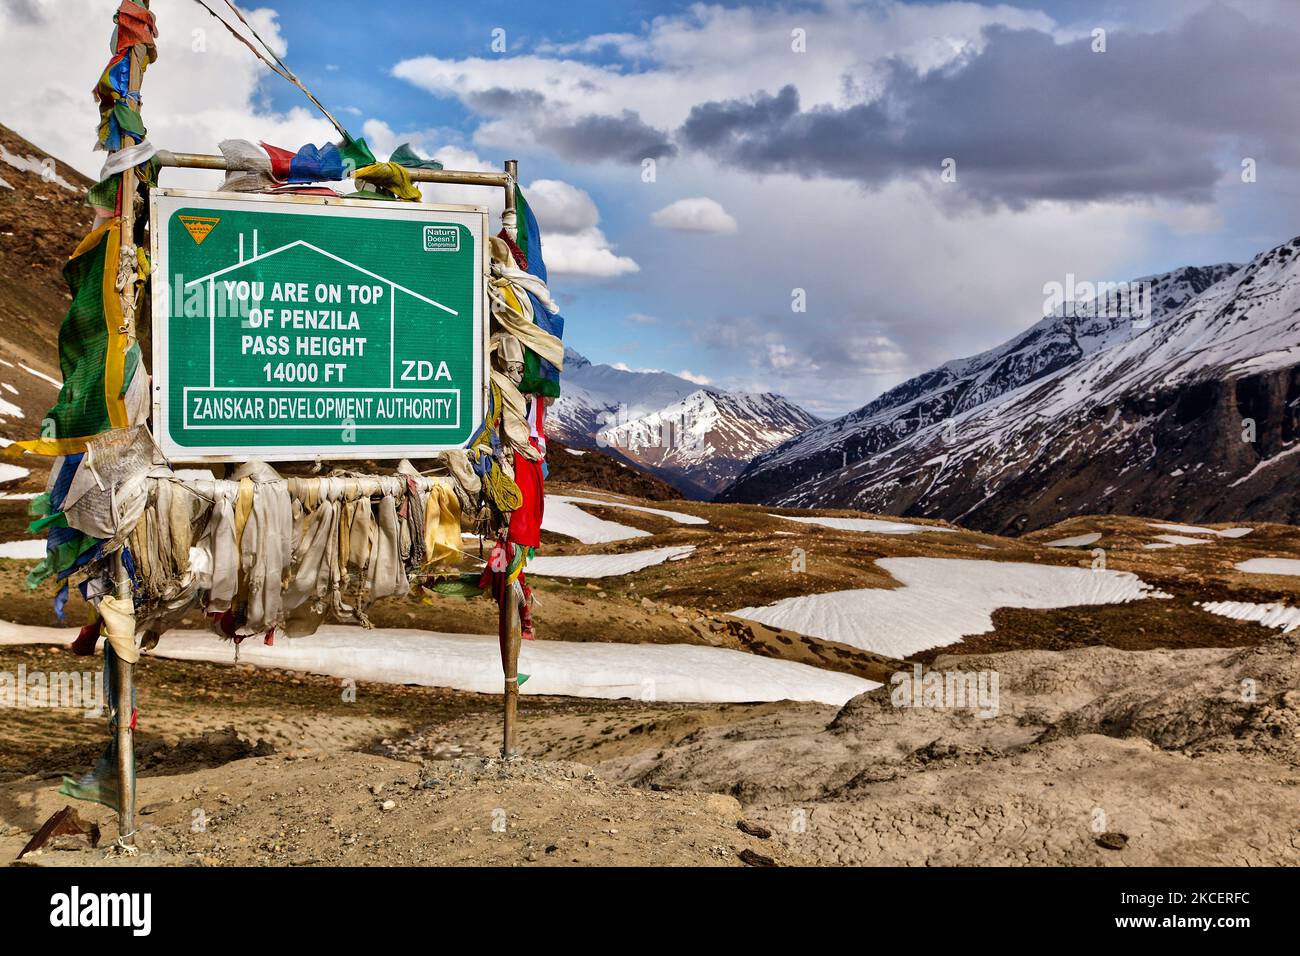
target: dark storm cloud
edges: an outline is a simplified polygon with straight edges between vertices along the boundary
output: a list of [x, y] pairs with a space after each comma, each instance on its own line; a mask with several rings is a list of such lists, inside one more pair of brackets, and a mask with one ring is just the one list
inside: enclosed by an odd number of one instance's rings
[[36, 24], [45, 22], [44, 12], [35, 0], [0, 0], [0, 18], [11, 19], [23, 23]]
[[553, 122], [538, 131], [540, 139], [565, 158], [578, 161], [593, 161], [610, 160], [636, 164], [647, 158], [658, 160], [676, 155], [677, 150], [666, 133], [646, 124], [637, 112], [626, 110], [619, 116], [589, 114], [572, 122]]
[[1300, 37], [1290, 25], [1254, 21], [1232, 9], [1216, 5], [1198, 13], [1173, 30], [1151, 34], [1109, 33], [1106, 52], [1093, 52], [1091, 37], [1061, 45], [1040, 31], [989, 28], [983, 50], [950, 67], [924, 74], [897, 60], [887, 64], [883, 95], [874, 101], [845, 108], [803, 108], [793, 85], [746, 99], [704, 103], [693, 108], [678, 134], [682, 144], [748, 170], [853, 180], [873, 188], [899, 178], [922, 177], [937, 183], [944, 158], [956, 159], [959, 194], [1017, 207], [1038, 200], [1116, 200], [1157, 197], [1204, 203], [1222, 177], [1239, 174], [1242, 157], [1256, 158], [1264, 176], [1271, 165], [1293, 175], [1300, 164], [1300, 112], [1295, 105], [1300, 82]]
[[545, 98], [540, 92], [507, 89], [500, 86], [485, 90], [466, 94], [464, 98], [467, 105], [480, 112], [495, 113], [525, 113], [526, 111], [540, 109], [545, 103]]

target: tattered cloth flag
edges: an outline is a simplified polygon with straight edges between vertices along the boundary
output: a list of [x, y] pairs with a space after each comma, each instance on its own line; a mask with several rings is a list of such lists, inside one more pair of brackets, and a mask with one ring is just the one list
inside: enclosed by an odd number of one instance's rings
[[354, 177], [359, 190], [349, 198], [393, 200], [420, 202], [424, 196], [412, 181], [408, 169], [440, 170], [444, 167], [439, 161], [432, 159], [423, 159], [417, 155], [408, 143], [403, 143], [394, 150], [387, 163], [373, 162], [357, 169]]
[[296, 153], [262, 142], [261, 147], [269, 155], [272, 176], [280, 182], [300, 183], [342, 180], [345, 176], [343, 157], [339, 147], [331, 143], [318, 148], [312, 144], [303, 145]]
[[[518, 226], [517, 246], [524, 259], [519, 264], [520, 268], [546, 283], [547, 272], [542, 253], [542, 243], [538, 224], [521, 188], [515, 187], [515, 203]], [[560, 371], [556, 366], [530, 349], [525, 349], [524, 374], [519, 386], [519, 391], [555, 398], [560, 395]], [[534, 323], [545, 331], [562, 340], [564, 329], [564, 318], [557, 312], [550, 312], [532, 291], [526, 290], [532, 302]]]
[[114, 217], [102, 223], [81, 242], [62, 271], [73, 298], [59, 333], [59, 359], [64, 381], [59, 397], [42, 422], [40, 438], [17, 442], [8, 450], [54, 456], [83, 453], [88, 440], [108, 429], [130, 426], [134, 417], [141, 419], [148, 402], [147, 378], [138, 343], [131, 343], [125, 331], [120, 295], [115, 285], [120, 243], [120, 218]]
[[443, 170], [443, 165], [440, 161], [433, 159], [423, 159], [416, 154], [409, 143], [402, 143], [391, 153], [389, 161], [408, 168], [414, 168], [430, 170]]
[[[117, 710], [116, 654], [112, 644], [106, 643], [104, 649], [104, 699], [109, 709], [109, 740], [106, 748], [90, 771], [76, 779], [65, 775], [58, 792], [71, 798], [96, 802], [120, 812], [120, 787], [117, 770], [118, 740], [117, 734], [118, 722], [124, 717]], [[135, 697], [133, 688], [131, 713], [127, 717], [134, 732], [136, 725]], [[131, 787], [134, 792], [135, 769], [133, 759], [130, 768]]]
[[[147, 55], [140, 61], [142, 70], [157, 57], [156, 42], [157, 32], [153, 13], [130, 0], [124, 0], [115, 17], [116, 26], [110, 48], [113, 55], [93, 91], [98, 101], [101, 118], [96, 148], [112, 152], [145, 139], [145, 130], [139, 112], [140, 98], [138, 92], [130, 91], [130, 51], [139, 44], [144, 46]], [[131, 141], [124, 142], [124, 135]]]

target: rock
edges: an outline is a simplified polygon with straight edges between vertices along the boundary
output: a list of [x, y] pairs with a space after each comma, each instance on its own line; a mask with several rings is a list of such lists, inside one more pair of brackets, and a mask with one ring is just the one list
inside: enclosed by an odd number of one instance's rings
[[746, 820], [742, 819], [737, 822], [737, 828], [747, 834], [760, 839], [770, 839], [772, 833], [770, 829], [761, 825], [752, 823]]
[[396, 802], [390, 799], [391, 800], [385, 800], [381, 805], [381, 810], [385, 812], [391, 811], [396, 808]]
[[774, 858], [756, 852], [747, 848], [738, 853], [738, 858], [747, 865], [752, 866], [773, 867], [777, 865]]
[[1127, 845], [1129, 838], [1126, 834], [1114, 831], [1109, 831], [1100, 835], [1096, 840], [1097, 845], [1107, 849], [1118, 851], [1124, 849]]
[[733, 821], [738, 820], [741, 815], [741, 804], [733, 797], [721, 794], [707, 794], [704, 799], [704, 809], [709, 812]]

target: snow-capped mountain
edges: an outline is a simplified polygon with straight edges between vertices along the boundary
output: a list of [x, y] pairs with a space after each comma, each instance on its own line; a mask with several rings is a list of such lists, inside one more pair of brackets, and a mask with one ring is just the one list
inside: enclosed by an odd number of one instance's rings
[[[811, 506], [835, 505], [902, 515], [943, 517], [987, 530], [1028, 530], [1074, 514], [1094, 512], [1138, 513], [1181, 520], [1294, 519], [1300, 499], [1291, 469], [1300, 467], [1297, 408], [1300, 403], [1300, 281], [1296, 239], [1244, 265], [1186, 269], [1154, 278], [1150, 323], [1050, 317], [998, 349], [921, 375], [844, 418], [819, 426], [756, 460], [722, 498]], [[1285, 490], [1272, 486], [1285, 476]]]
[[820, 423], [818, 419], [779, 395], [771, 393], [735, 393], [700, 388], [683, 399], [642, 417], [610, 424], [597, 433], [597, 442], [615, 448], [653, 473], [699, 497], [711, 497], [729, 484], [755, 456]]
[[643, 416], [680, 400], [701, 387], [696, 383], [668, 372], [628, 370], [605, 364], [594, 364], [573, 349], [566, 347], [564, 369], [561, 382], [561, 395], [548, 410], [547, 430], [569, 445], [578, 448], [597, 447], [596, 434], [607, 425]]
[[753, 457], [819, 423], [815, 417], [778, 395], [734, 393], [706, 387], [668, 372], [631, 370], [593, 364], [573, 349], [567, 349], [560, 397], [548, 410], [547, 431], [574, 448], [604, 448], [616, 452], [695, 497], [707, 498], [728, 485]]

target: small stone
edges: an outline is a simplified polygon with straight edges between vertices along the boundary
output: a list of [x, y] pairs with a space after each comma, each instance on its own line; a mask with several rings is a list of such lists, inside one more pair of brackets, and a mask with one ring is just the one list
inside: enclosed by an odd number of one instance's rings
[[1118, 851], [1126, 848], [1129, 838], [1126, 834], [1114, 831], [1109, 831], [1100, 835], [1096, 840], [1097, 845], [1107, 849]]
[[396, 808], [396, 802], [390, 799], [383, 802], [380, 809], [385, 812], [391, 811]]
[[752, 823], [743, 819], [737, 822], [738, 829], [747, 834], [760, 839], [770, 839], [772, 834], [770, 829], [761, 825]]

